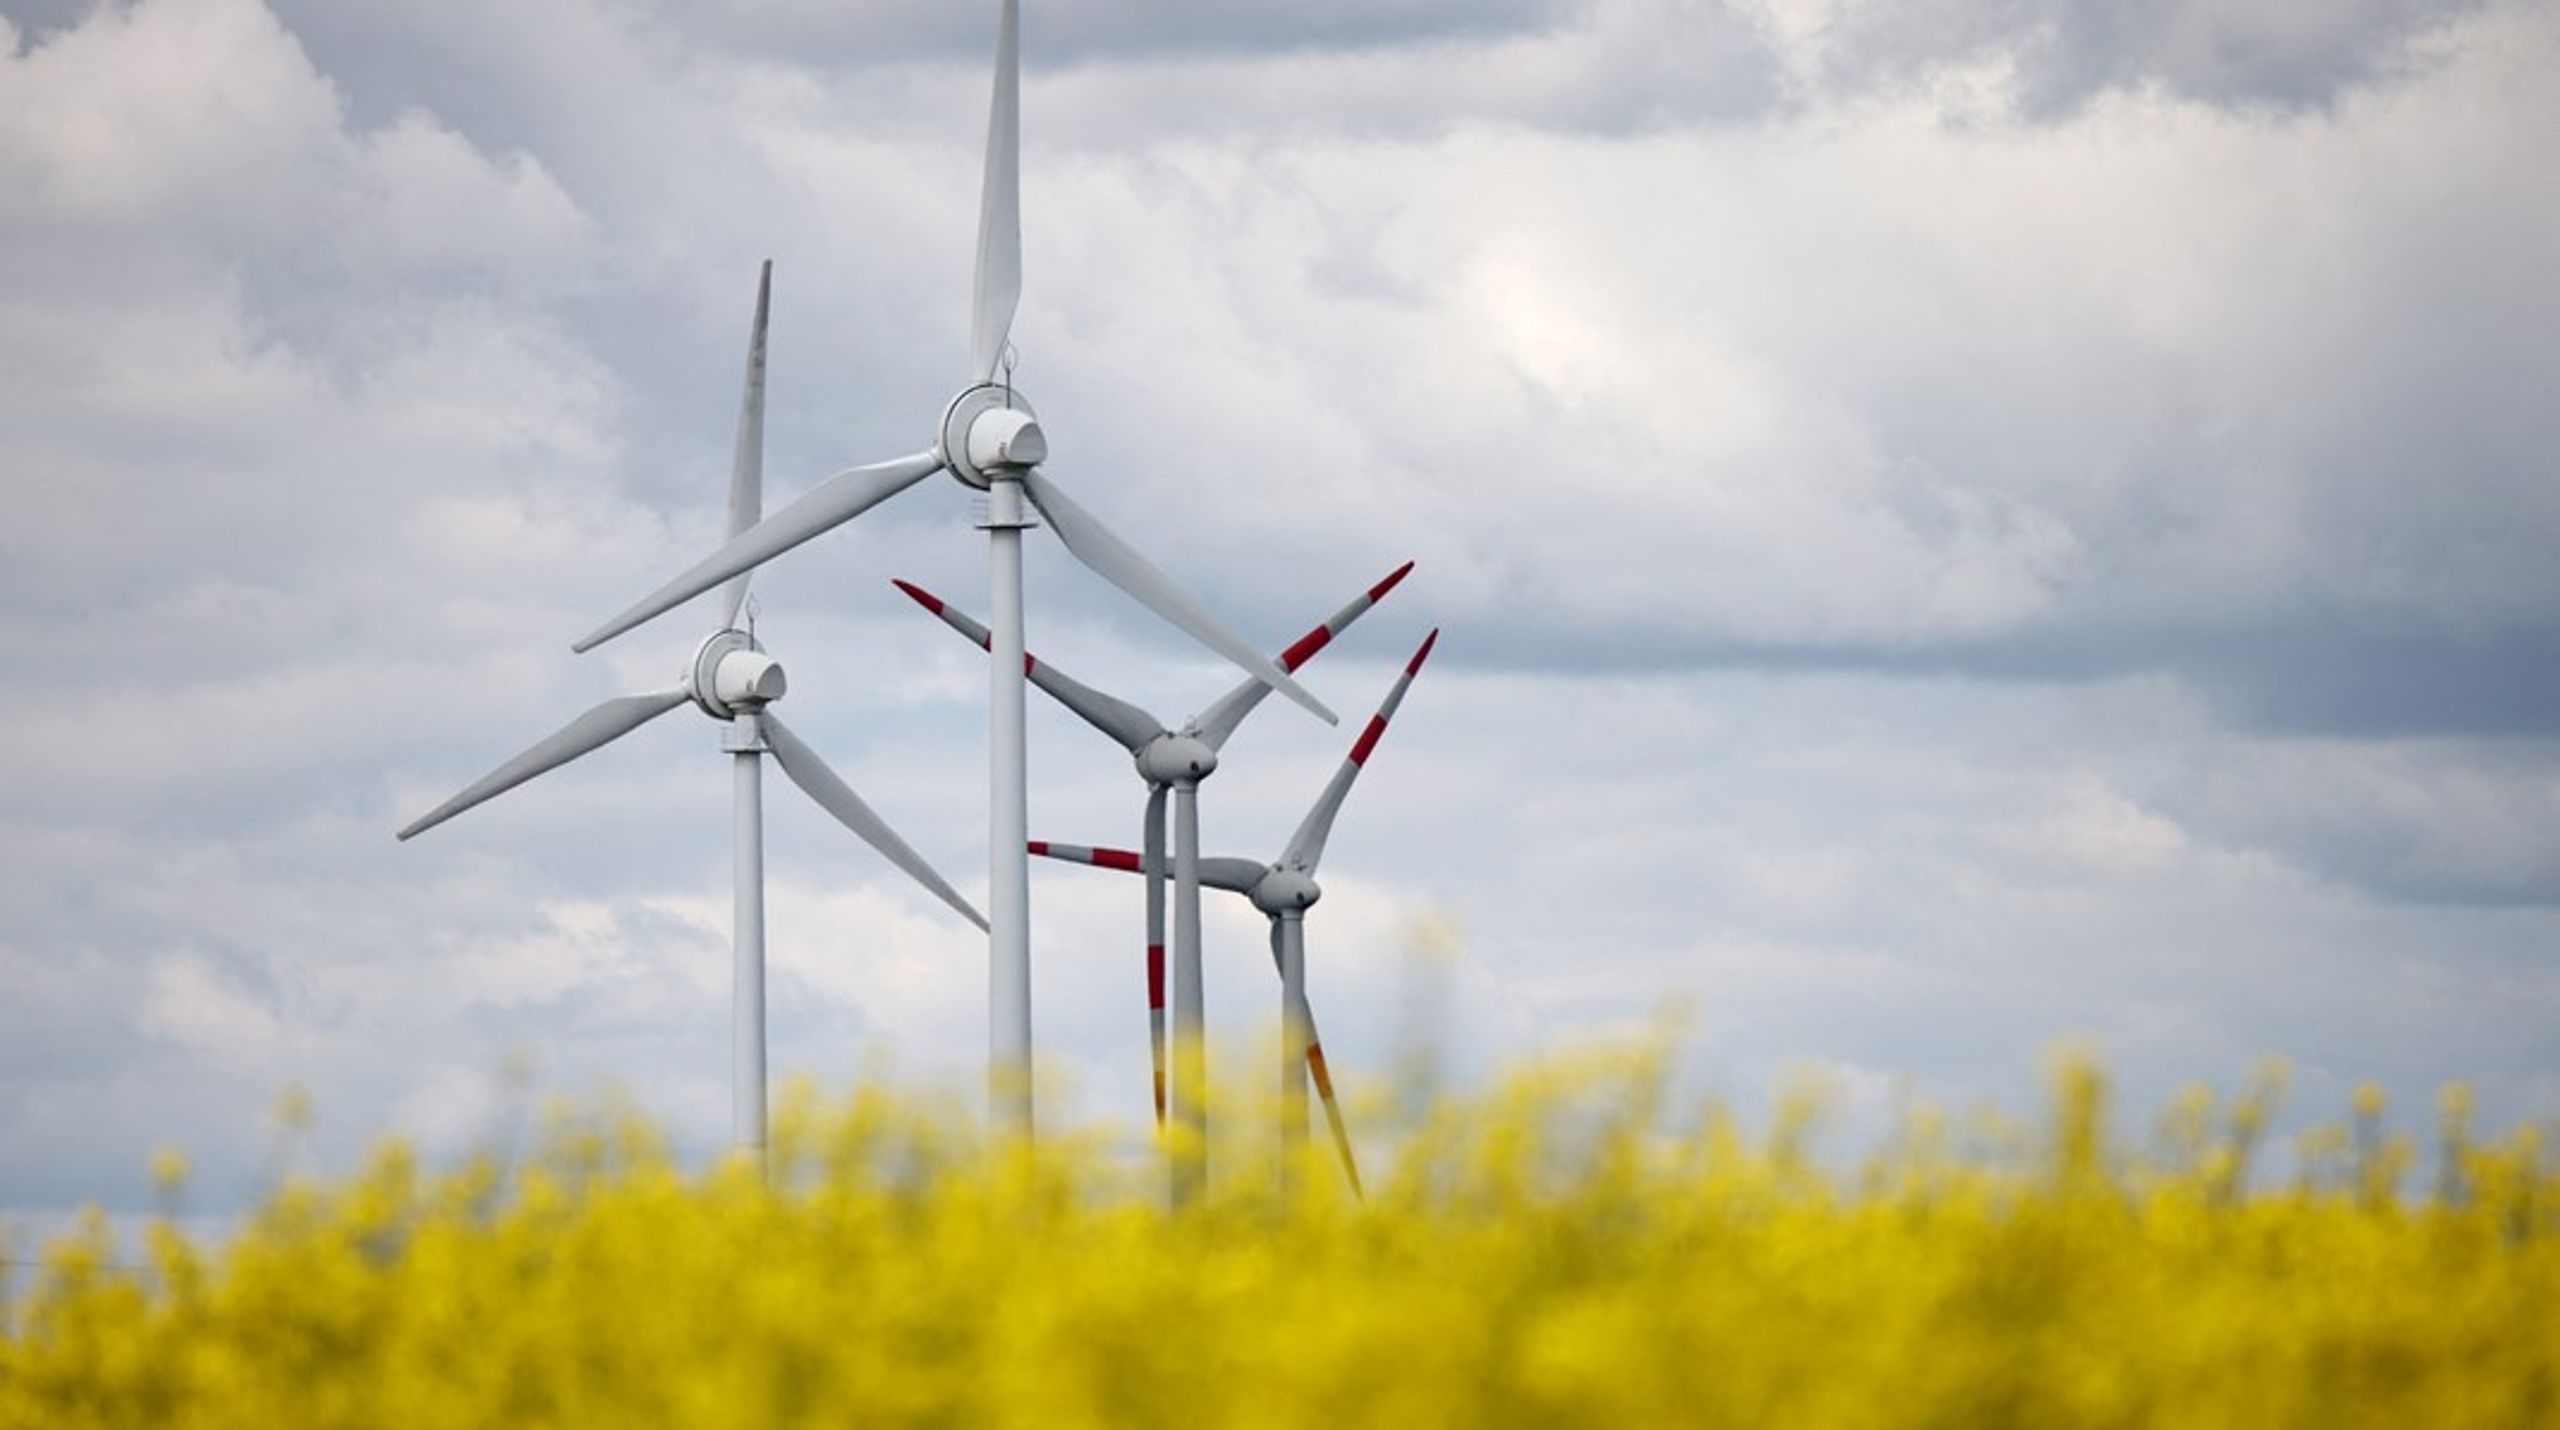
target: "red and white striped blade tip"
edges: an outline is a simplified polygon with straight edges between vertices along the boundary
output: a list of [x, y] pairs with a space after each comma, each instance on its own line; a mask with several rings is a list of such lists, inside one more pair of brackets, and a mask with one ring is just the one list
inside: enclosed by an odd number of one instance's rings
[[936, 616], [944, 613], [945, 603], [938, 597], [918, 586], [903, 579], [893, 577], [893, 585]]

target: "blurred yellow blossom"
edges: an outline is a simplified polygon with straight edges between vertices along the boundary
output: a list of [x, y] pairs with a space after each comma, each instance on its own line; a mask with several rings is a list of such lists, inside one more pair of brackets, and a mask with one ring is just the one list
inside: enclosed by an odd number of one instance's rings
[[[1790, 1097], [1756, 1139], [1720, 1110], [1670, 1131], [1663, 1058], [1646, 1052], [1548, 1066], [1363, 1137], [1376, 1166], [1363, 1204], [1315, 1162], [1288, 1179], [1241, 1129], [1218, 1142], [1219, 1177], [1195, 1206], [1165, 1211], [1153, 1162], [1098, 1133], [1052, 1135], [1035, 1155], [991, 1155], [954, 1104], [865, 1086], [838, 1102], [796, 1085], [781, 1099], [769, 1182], [733, 1159], [687, 1174], [657, 1134], [627, 1112], [555, 1110], [525, 1159], [432, 1172], [395, 1144], [340, 1183], [292, 1182], [219, 1246], [155, 1226], [149, 1270], [121, 1269], [102, 1220], [55, 1245], [0, 1336], [0, 1427], [1130, 1425], [2444, 1426], [2560, 1424], [2560, 1177], [2528, 1130], [2496, 1142], [2454, 1139], [2462, 1196], [2410, 1198], [2395, 1143], [2342, 1128], [2307, 1140], [2331, 1151], [2281, 1188], [2250, 1170], [2278, 1074], [2227, 1101], [2181, 1092], [2149, 1157], [2112, 1142], [2104, 1079], [2087, 1062], [2065, 1062], [2042, 1136], [1977, 1136], [1928, 1107], [1854, 1172], [1832, 1173], [1806, 1140], [1818, 1109]], [[1223, 1122], [1267, 1133], [1261, 1110], [1236, 1109]]]

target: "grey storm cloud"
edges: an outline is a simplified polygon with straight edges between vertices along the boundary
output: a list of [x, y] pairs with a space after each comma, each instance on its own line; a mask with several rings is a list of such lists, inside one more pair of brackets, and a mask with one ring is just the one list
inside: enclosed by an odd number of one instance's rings
[[1988, 80], [2001, 92], [2003, 105], [2033, 122], [2063, 122], [2109, 94], [2150, 92], [2224, 108], [2275, 114], [2326, 110], [2361, 88], [2423, 73], [2435, 41], [2481, 7], [2473, 0], [2066, 0], [2050, 4], [2032, 0], [1818, 0], [1778, 11], [1801, 89], [1836, 97], [1928, 86], [1960, 74]]
[[[1051, 0], [1025, 9], [1041, 54], [1035, 64], [1073, 64], [1098, 58], [1339, 50], [1458, 42], [1552, 29], [1579, 17], [1591, 0], [1255, 0], [1206, 7], [1175, 0]], [[988, 15], [964, 6], [906, 3], [828, 4], [813, 0], [722, 0], [709, 6], [667, 7], [668, 17], [747, 52], [798, 62], [876, 63], [928, 55], [961, 63], [981, 60], [989, 32]]]
[[2108, 91], [2151, 87], [2211, 104], [2284, 110], [2323, 108], [2358, 86], [2405, 73], [2421, 63], [2415, 45], [2477, 6], [2433, 0], [2069, 0], [2057, 5], [2003, 0], [1928, 0], [1922, 4], [1843, 6], [1836, 58], [1843, 76], [1852, 79], [1997, 58], [2014, 64], [2021, 107], [2044, 119], [2068, 115]]
[[[1064, 0], [1031, 8], [1037, 64], [1138, 63], [1429, 48], [1446, 58], [1459, 83], [1426, 90], [1443, 115], [1481, 110], [1612, 128], [1751, 114], [1782, 102], [1781, 70], [1808, 71], [1832, 95], [1990, 62], [2013, 66], [2016, 105], [2030, 117], [2062, 118], [2107, 92], [2152, 88], [2212, 104], [2285, 110], [2323, 108], [2354, 88], [2416, 69], [2418, 44], [2478, 5], [2428, 0], [2075, 0], [2053, 5], [2011, 0], [1836, 1], [1784, 7], [1714, 0], [1533, 0], [1191, 5], [1169, 0]], [[803, 0], [735, 0], [677, 11], [689, 33], [714, 35], [742, 51], [789, 63], [863, 66], [932, 56], [967, 64], [984, 48], [985, 17], [960, 6], [912, 4], [816, 5]], [[1605, 46], [1609, 65], [1584, 68], [1585, 99], [1567, 106], [1483, 69], [1485, 56], [1515, 41], [1570, 45], [1581, 37], [1614, 35], [1646, 41]], [[1369, 101], [1395, 103], [1381, 88]]]
[[[1500, 3], [1186, 5], [1132, 0], [1079, 0], [1030, 8], [1032, 72], [1139, 70], [1158, 102], [1143, 108], [1070, 106], [1064, 136], [1111, 144], [1167, 109], [1186, 112], [1195, 127], [1398, 134], [1487, 120], [1571, 131], [1634, 132], [1707, 123], [1740, 123], [1934, 83], [1951, 72], [2001, 70], [2002, 103], [2032, 120], [2062, 119], [2109, 93], [2152, 92], [2242, 110], [2321, 110], [2362, 88], [2424, 71], [2428, 42], [2477, 7], [2422, 0], [2187, 0], [2167, 5], [2091, 0], [2056, 6], [1989, 0], [1886, 4], [1844, 0], [1780, 7], [1721, 0], [1504, 0]], [[488, 143], [562, 149], [583, 126], [553, 123], [578, 107], [572, 95], [610, 92], [626, 56], [724, 52], [792, 73], [831, 75], [849, 111], [869, 119], [972, 110], [988, 18], [967, 7], [935, 3], [813, 4], [800, 0], [729, 0], [723, 4], [520, 7], [486, 2], [347, 7], [280, 0], [278, 11], [365, 116], [421, 105]], [[636, 105], [622, 108], [624, 151], [697, 143], [700, 137]], [[564, 77], [528, 59], [569, 47], [587, 54], [598, 68]], [[35, 4], [32, 19], [61, 24], [75, 7]]]
[[[2055, 1034], [2092, 1033], [2138, 1095], [2292, 1052], [2307, 1089], [2474, 1077], [2493, 1116], [2560, 1108], [2547, 1037], [2559, 1020], [2560, 609], [2555, 178], [2538, 141], [2560, 123], [2560, 31], [2545, 5], [1580, 4], [1032, 5], [1022, 370], [1076, 490], [1253, 638], [1280, 642], [1408, 556], [1417, 575], [1310, 677], [1355, 726], [1427, 626], [1447, 633], [1336, 837], [1316, 990], [1345, 1068], [1388, 1066], [1404, 989], [1435, 987], [1457, 1075], [1685, 1000], [1699, 1010], [1702, 1078], [1747, 1093], [1799, 1061], [1960, 1099], [2017, 1090]], [[148, 1146], [184, 1141], [226, 1205], [270, 1170], [272, 1091], [313, 1083], [330, 1155], [390, 1126], [448, 1152], [505, 1126], [519, 1057], [549, 1086], [627, 1080], [697, 1149], [720, 1135], [726, 889], [719, 752], [699, 722], [668, 721], [404, 847], [389, 832], [501, 757], [611, 693], [664, 686], [701, 632], [687, 614], [575, 659], [566, 642], [694, 557], [715, 532], [755, 264], [777, 260], [769, 496], [917, 444], [960, 364], [991, 5], [0, 2], [0, 363], [0, 1162], [0, 1210], [141, 1204]], [[792, 669], [792, 722], [969, 893], [980, 862], [982, 656], [904, 607], [893, 574], [975, 603], [985, 574], [965, 495], [937, 481], [759, 575], [760, 625]], [[967, 1080], [985, 1017], [976, 940], [821, 818], [777, 801], [772, 836], [776, 1064]], [[1129, 889], [1089, 870], [1039, 870], [1039, 1022], [1079, 1106], [1125, 1110], [1142, 1064]], [[1030, 571], [1041, 655], [1165, 715], [1196, 706], [1230, 677], [1044, 549]], [[1281, 840], [1349, 738], [1279, 708], [1242, 734], [1205, 807], [1218, 853]], [[1045, 708], [1033, 713], [1036, 834], [1125, 843], [1136, 818], [1126, 760]], [[1213, 979], [1213, 1017], [1240, 1048], [1270, 1002], [1251, 957]], [[1249, 917], [1212, 912], [1215, 955], [1259, 952]]]

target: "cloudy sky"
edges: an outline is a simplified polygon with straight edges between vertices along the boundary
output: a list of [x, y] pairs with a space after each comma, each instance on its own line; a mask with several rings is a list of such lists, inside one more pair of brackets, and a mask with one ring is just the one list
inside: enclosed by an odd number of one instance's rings
[[[2032, 1099], [2044, 1049], [2073, 1035], [2105, 1052], [2136, 1102], [2287, 1056], [2300, 1105], [2326, 1111], [2369, 1076], [2414, 1108], [2444, 1079], [2472, 1080], [2490, 1121], [2560, 1113], [2560, 166], [2560, 10], [2528, 0], [1238, 0], [1028, 0], [1022, 365], [1073, 488], [1253, 639], [1276, 645], [1405, 558], [1417, 574], [1308, 675], [1355, 726], [1428, 627], [1446, 633], [1329, 847], [1310, 977], [1337, 1067], [1360, 1077], [1436, 1041], [1453, 1076], [1684, 1009], [1690, 1083], [1753, 1102], [1792, 1068], [1823, 1068], [1848, 1101]], [[778, 502], [835, 467], [918, 449], [961, 376], [993, 5], [927, 0], [0, 0], [0, 1209], [146, 1206], [149, 1150], [184, 1147], [205, 1208], [234, 1206], [269, 1175], [276, 1091], [311, 1088], [323, 1158], [396, 1127], [445, 1152], [485, 1141], [522, 1093], [621, 1082], [699, 1149], [726, 1132], [727, 782], [712, 724], [683, 712], [415, 842], [390, 831], [597, 699], [666, 685], [715, 618], [703, 601], [583, 658], [566, 645], [716, 540], [755, 265], [776, 261], [768, 488]], [[768, 569], [757, 595], [794, 724], [965, 890], [984, 891], [984, 659], [895, 595], [901, 575], [983, 610], [984, 555], [963, 490], [940, 478]], [[769, 797], [776, 1068], [971, 1083], [985, 1051], [983, 944], [778, 781]], [[1146, 1060], [1135, 881], [1053, 865], [1033, 876], [1037, 1030], [1057, 1116], [1143, 1117]], [[1034, 650], [1170, 719], [1218, 695], [1232, 676], [1038, 539], [1030, 551]], [[1350, 738], [1269, 701], [1203, 797], [1210, 853], [1274, 854]], [[1035, 701], [1034, 835], [1133, 843], [1142, 791], [1121, 754]], [[1224, 1047], [1249, 1046], [1275, 1010], [1256, 916], [1211, 903], [1211, 1012]]]

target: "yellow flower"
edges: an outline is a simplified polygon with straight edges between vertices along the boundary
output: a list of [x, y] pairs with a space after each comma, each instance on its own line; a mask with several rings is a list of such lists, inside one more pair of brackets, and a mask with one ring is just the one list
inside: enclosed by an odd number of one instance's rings
[[[2551, 1424], [2560, 1413], [2560, 1174], [2531, 1133], [2450, 1143], [2453, 1194], [2407, 1195], [2408, 1138], [2381, 1128], [2375, 1099], [2305, 1141], [2314, 1175], [2263, 1186], [2247, 1165], [2281, 1086], [2271, 1070], [2230, 1101], [2180, 1093], [2152, 1159], [2112, 1144], [2104, 1080], [2086, 1060], [2064, 1060], [2043, 1132], [1921, 1108], [1870, 1157], [1840, 1160], [1808, 1090], [1758, 1120], [1667, 1108], [1663, 1048], [1652, 1046], [1530, 1068], [1476, 1098], [1355, 1098], [1371, 1200], [1357, 1201], [1322, 1155], [1282, 1165], [1264, 1063], [1227, 1079], [1263, 1099], [1217, 1110], [1208, 1194], [1168, 1210], [1148, 1131], [1054, 1132], [1031, 1156], [989, 1146], [955, 1100], [862, 1086], [840, 1101], [795, 1086], [782, 1100], [769, 1178], [726, 1158], [689, 1173], [627, 1107], [558, 1109], [527, 1159], [431, 1171], [395, 1142], [339, 1182], [293, 1182], [219, 1243], [198, 1243], [160, 1222], [137, 1270], [100, 1217], [60, 1242], [0, 1323], [0, 1427], [370, 1425], [1634, 1426]], [[152, 1173], [174, 1187], [185, 1159], [164, 1151]]]
[[149, 1162], [149, 1176], [155, 1188], [165, 1195], [173, 1195], [184, 1187], [189, 1175], [190, 1165], [187, 1156], [177, 1148], [164, 1146], [154, 1151]]

